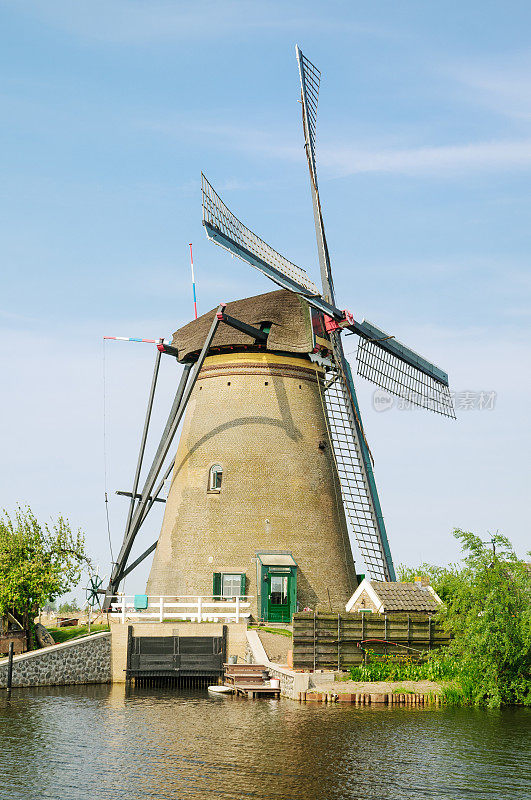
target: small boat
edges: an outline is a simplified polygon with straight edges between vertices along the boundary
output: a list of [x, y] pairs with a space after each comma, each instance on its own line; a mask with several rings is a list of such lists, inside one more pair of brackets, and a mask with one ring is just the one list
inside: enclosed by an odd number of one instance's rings
[[208, 691], [214, 694], [224, 694], [231, 693], [235, 690], [233, 687], [220, 684], [221, 685], [212, 685], [208, 686]]

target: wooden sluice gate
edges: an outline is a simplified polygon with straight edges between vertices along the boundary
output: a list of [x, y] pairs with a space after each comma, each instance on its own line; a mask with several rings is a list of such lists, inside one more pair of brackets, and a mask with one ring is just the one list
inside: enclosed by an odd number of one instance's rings
[[222, 679], [216, 675], [211, 676], [205, 675], [197, 676], [137, 675], [130, 678], [136, 688], [187, 689], [204, 689]]
[[222, 681], [227, 648], [227, 637], [225, 625], [221, 636], [137, 636], [133, 635], [133, 627], [129, 625], [127, 641], [127, 656], [126, 679], [139, 687], [160, 687], [199, 688]]

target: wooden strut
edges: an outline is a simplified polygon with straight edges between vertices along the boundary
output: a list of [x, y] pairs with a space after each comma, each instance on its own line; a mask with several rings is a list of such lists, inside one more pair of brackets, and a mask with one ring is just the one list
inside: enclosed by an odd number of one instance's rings
[[156, 541], [126, 568], [127, 561], [135, 538], [155, 502], [165, 502], [159, 495], [174, 466], [174, 458], [165, 471], [162, 479], [153, 491], [154, 485], [177, 429], [196, 381], [216, 332], [220, 321], [252, 337], [258, 342], [266, 343], [268, 334], [226, 314], [225, 309], [226, 304], [222, 303], [218, 307], [208, 335], [193, 369], [192, 377], [188, 380], [192, 368], [192, 364], [186, 364], [162, 435], [142, 492], [137, 491], [149, 427], [160, 363], [160, 358], [162, 353], [178, 357], [177, 349], [165, 344], [159, 339], [153, 375], [132, 492], [119, 491], [118, 494], [131, 498], [122, 547], [115, 564], [109, 585], [105, 593], [104, 610], [108, 610], [121, 581], [156, 549]]
[[341, 617], [338, 612], [337, 618], [338, 616], [337, 629], [337, 639], [338, 637], [337, 646], [337, 668], [339, 672], [341, 669]]
[[[220, 304], [216, 310], [210, 329], [198, 358], [193, 367], [189, 364], [185, 366], [165, 428], [141, 493], [141, 499], [137, 502], [134, 496], [131, 502], [135, 504], [133, 512], [129, 514], [122, 546], [111, 574], [102, 609], [107, 612], [122, 580], [130, 552], [137, 534], [163, 486], [164, 481], [160, 482], [155, 491], [154, 487], [187, 405], [189, 399], [220, 322], [220, 317], [226, 304]], [[158, 373], [158, 366], [156, 362], [146, 417], [146, 422], [141, 442], [141, 455], [143, 455], [156, 382], [155, 370]], [[138, 456], [137, 473], [141, 464], [142, 458]], [[166, 472], [166, 478], [172, 469], [173, 463]], [[135, 488], [132, 495], [137, 493]], [[157, 354], [160, 358], [160, 349]]]
[[[161, 355], [161, 351], [157, 349], [155, 357], [154, 369], [146, 413], [136, 468], [126, 524], [126, 531], [130, 529], [131, 521], [135, 507], [141, 470], [145, 449], [151, 416], [154, 398], [158, 377]], [[162, 343], [161, 339], [158, 343]]]
[[[132, 498], [133, 496], [132, 492], [117, 490], [115, 493], [116, 495], [128, 497]], [[163, 498], [160, 498], [156, 497], [155, 499], [154, 497], [154, 502], [164, 503], [167, 501]], [[134, 496], [136, 500], [137, 499], [141, 499], [141, 494], [137, 492]], [[150, 500], [152, 499], [150, 496]]]

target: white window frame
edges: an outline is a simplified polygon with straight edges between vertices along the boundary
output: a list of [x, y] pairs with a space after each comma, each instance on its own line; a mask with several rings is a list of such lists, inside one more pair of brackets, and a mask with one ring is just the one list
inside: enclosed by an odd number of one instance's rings
[[[221, 573], [221, 597], [226, 599], [236, 597], [241, 597], [241, 579], [242, 573]], [[231, 579], [231, 583], [233, 584], [237, 581], [237, 593], [226, 593], [225, 588], [225, 579]]]
[[[223, 467], [218, 463], [212, 464], [209, 470], [208, 485], [208, 491], [210, 492], [219, 493], [221, 490], [222, 479], [223, 473]], [[219, 485], [216, 485], [218, 476], [219, 476]]]

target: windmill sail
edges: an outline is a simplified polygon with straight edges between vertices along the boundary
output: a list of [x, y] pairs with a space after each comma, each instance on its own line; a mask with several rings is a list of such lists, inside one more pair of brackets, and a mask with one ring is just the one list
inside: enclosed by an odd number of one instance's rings
[[310, 295], [319, 295], [319, 289], [310, 279], [305, 270], [297, 266], [280, 254], [244, 225], [226, 206], [202, 173], [202, 190], [203, 224], [210, 239], [253, 266], [284, 288]]
[[325, 398], [329, 427], [345, 510], [371, 578], [394, 580], [394, 569], [372, 468], [371, 457], [364, 433], [350, 368], [344, 354], [341, 338], [341, 329], [346, 329], [360, 336], [357, 358], [359, 374], [413, 403], [450, 417], [454, 416], [446, 373], [367, 321], [356, 322], [348, 312], [341, 311], [336, 307], [331, 267], [318, 188], [316, 164], [316, 117], [321, 73], [296, 47], [301, 85], [302, 116], [322, 283], [322, 294], [305, 271], [282, 256], [241, 223], [222, 201], [207, 180], [202, 175], [203, 224], [209, 238], [260, 271], [279, 285], [304, 297], [310, 305], [328, 317], [327, 327], [334, 364], [326, 384]]
[[318, 99], [321, 74], [319, 70], [304, 56], [298, 46], [296, 46], [296, 51], [299, 69], [303, 110], [303, 122], [305, 129], [305, 146], [307, 147], [310, 166], [312, 172], [315, 185], [317, 186], [316, 162], [316, 122]]
[[[327, 394], [327, 406], [331, 435], [346, 514], [350, 521], [369, 574], [381, 580], [394, 580], [393, 564], [373, 473], [369, 451], [363, 432], [356, 394], [349, 366], [344, 354], [340, 331], [334, 331], [331, 336], [337, 378], [329, 387]], [[335, 304], [333, 280], [318, 189], [316, 166], [316, 117], [320, 77], [320, 72], [302, 53], [297, 45], [296, 52], [299, 68], [305, 146], [309, 169], [316, 235], [324, 297], [330, 303]]]
[[368, 577], [376, 580], [391, 581], [396, 579], [381, 509], [375, 485], [368, 449], [361, 426], [359, 411], [353, 390], [348, 362], [345, 362], [346, 376], [337, 361], [334, 370], [326, 375], [325, 401], [330, 434], [346, 517], [355, 536], [360, 552], [365, 563]]
[[454, 407], [448, 384], [448, 377], [445, 372], [383, 332], [370, 323], [363, 321], [361, 325], [367, 332], [367, 338], [360, 338], [357, 350], [357, 370], [359, 374], [391, 393], [401, 397], [407, 402], [455, 419]]
[[331, 269], [318, 188], [316, 164], [316, 120], [318, 97], [321, 73], [302, 53], [297, 45], [296, 52], [299, 69], [301, 88], [302, 117], [306, 154], [309, 168], [314, 220], [323, 290], [323, 295], [326, 300], [332, 303], [334, 302], [334, 288]]

